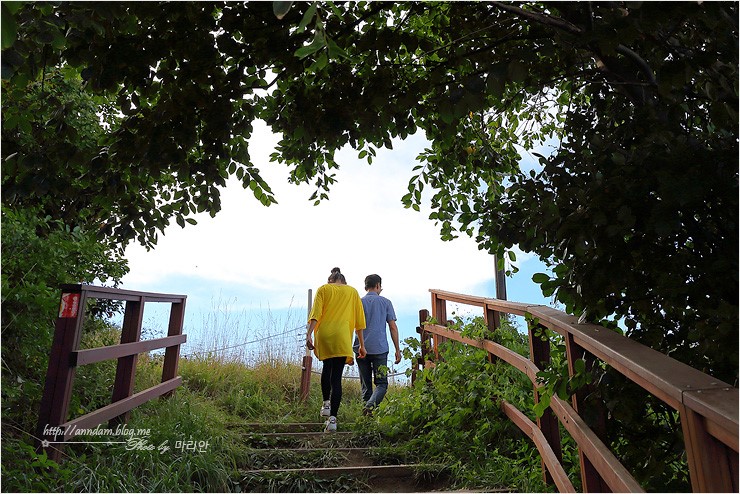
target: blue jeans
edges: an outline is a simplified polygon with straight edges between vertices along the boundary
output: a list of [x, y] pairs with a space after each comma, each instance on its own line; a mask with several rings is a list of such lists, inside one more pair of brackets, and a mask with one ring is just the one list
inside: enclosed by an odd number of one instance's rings
[[[378, 354], [368, 354], [364, 359], [356, 358], [360, 377], [362, 397], [365, 402], [365, 407], [370, 408], [374, 407], [380, 404], [386, 394], [388, 385], [387, 374], [387, 362], [388, 352]], [[375, 390], [373, 390], [373, 382], [375, 385]]]

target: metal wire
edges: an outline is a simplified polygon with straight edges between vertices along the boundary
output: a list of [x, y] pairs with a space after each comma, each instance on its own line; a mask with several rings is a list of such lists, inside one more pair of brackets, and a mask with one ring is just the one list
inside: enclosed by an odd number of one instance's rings
[[242, 347], [250, 344], [257, 343], [273, 338], [286, 335], [293, 332], [297, 331], [301, 329], [305, 329], [305, 324], [298, 327], [291, 329], [279, 334], [271, 335], [258, 339], [230, 346], [217, 349], [205, 350], [203, 351], [190, 353], [186, 355], [181, 355], [181, 357], [189, 357], [206, 354], [213, 353], [217, 353], [226, 350]]

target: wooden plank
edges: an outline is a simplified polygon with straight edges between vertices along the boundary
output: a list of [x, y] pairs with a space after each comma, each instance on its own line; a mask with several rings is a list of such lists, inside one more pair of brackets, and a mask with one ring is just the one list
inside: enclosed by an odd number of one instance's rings
[[402, 464], [398, 465], [374, 465], [331, 467], [307, 468], [285, 469], [261, 470], [242, 471], [241, 475], [260, 474], [276, 474], [274, 473], [296, 474], [300, 475], [309, 472], [320, 478], [333, 478], [342, 475], [353, 475], [365, 477], [401, 478], [412, 477], [417, 467], [421, 466], [427, 468], [427, 465], [411, 465]]
[[552, 396], [550, 406], [558, 416], [560, 422], [570, 434], [584, 453], [613, 492], [644, 492], [643, 488], [620, 462], [609, 449], [588, 426], [572, 407], [558, 397]]
[[139, 301], [143, 297], [145, 301], [179, 303], [188, 297], [186, 295], [172, 294], [167, 294], [148, 292], [128, 290], [91, 285], [73, 284], [66, 284], [61, 287], [63, 291], [85, 293], [87, 298], [128, 301]]
[[184, 344], [187, 340], [187, 335], [176, 335], [178, 336], [167, 337], [130, 343], [121, 344], [76, 351], [72, 352], [71, 361], [71, 365], [81, 366], [106, 360], [128, 356], [176, 345]]
[[731, 474], [736, 468], [727, 454], [727, 448], [707, 433], [705, 418], [687, 407], [682, 406], [680, 410], [680, 417], [690, 474], [693, 492], [734, 492], [734, 488], [737, 484], [737, 480], [732, 478]]
[[[608, 486], [583, 451], [579, 447], [579, 456], [582, 484], [584, 492], [609, 492]], [[569, 377], [573, 377], [576, 373], [575, 362], [580, 359], [584, 361], [586, 371], [591, 373], [596, 359], [573, 341], [573, 335], [567, 333], [564, 339], [568, 364]], [[595, 432], [602, 441], [606, 439], [606, 411], [603, 403], [600, 399], [599, 402], [589, 404], [593, 413], [599, 418]], [[572, 405], [577, 414], [586, 409], [586, 396], [594, 391], [595, 386], [592, 384], [581, 387], [572, 397]]]
[[[178, 374], [180, 351], [180, 345], [168, 347], [165, 351], [165, 355], [163, 365], [162, 378], [162, 382], [172, 379]], [[177, 336], [182, 334], [184, 322], [186, 300], [183, 299], [180, 303], [174, 303], [171, 307], [168, 328], [168, 336]]]
[[544, 307], [538, 304], [530, 304], [494, 299], [485, 299], [485, 303], [486, 307], [497, 311], [519, 316], [525, 316], [532, 308]]
[[171, 380], [164, 382], [146, 390], [140, 392], [92, 412], [65, 423], [60, 426], [65, 432], [65, 441], [74, 435], [74, 430], [81, 429], [93, 428], [107, 420], [109, 420], [126, 413], [134, 408], [143, 404], [150, 400], [173, 390], [182, 384], [182, 377], [179, 376]]
[[715, 389], [687, 391], [683, 393], [683, 404], [707, 419], [706, 428], [708, 433], [738, 453], [738, 425], [737, 420], [731, 420], [738, 417], [739, 400], [738, 395], [738, 389], [733, 387]]
[[[118, 360], [111, 402], [116, 402], [124, 399], [132, 395], [134, 387], [135, 381], [136, 364], [138, 360], [138, 354], [131, 355], [118, 358]], [[120, 344], [140, 342], [140, 340], [144, 308], [143, 296], [137, 301], [127, 301], [125, 307]], [[112, 420], [110, 425], [128, 422], [128, 411]]]
[[[609, 449], [585, 423], [572, 408], [556, 396], [551, 398], [551, 407], [563, 424], [607, 484], [615, 492], [643, 492], [643, 489]], [[426, 329], [430, 332], [443, 334], [451, 339], [486, 349], [490, 352], [495, 352], [499, 357], [526, 374], [534, 384], [536, 380], [538, 369], [531, 361], [516, 353], [491, 341], [475, 340], [461, 336], [459, 333], [440, 326], [426, 324]]]
[[436, 334], [473, 346], [484, 349], [505, 361], [527, 375], [534, 384], [536, 381], [536, 375], [539, 370], [530, 360], [509, 349], [490, 340], [475, 340], [467, 337], [463, 337], [460, 333], [449, 329], [443, 326], [427, 324], [425, 325], [426, 331]]
[[[60, 297], [60, 312], [56, 322], [53, 342], [48, 367], [37, 427], [37, 438], [45, 439], [44, 430], [48, 426], [57, 426], [66, 421], [68, 414], [75, 373], [75, 367], [70, 365], [70, 354], [79, 347], [85, 314], [86, 300], [85, 294], [71, 290], [65, 290]], [[76, 301], [76, 310], [68, 311], [64, 307], [65, 297], [72, 293], [78, 297]], [[56, 462], [61, 460], [61, 448], [46, 448], [48, 457]]]
[[533, 422], [523, 413], [515, 407], [504, 400], [501, 400], [501, 407], [507, 417], [533, 441], [538, 450], [545, 465], [559, 492], [576, 492], [574, 488], [561, 464], [560, 459], [550, 446], [546, 438]]
[[[682, 401], [683, 391], [702, 389], [731, 388], [731, 386], [648, 347], [608, 329], [591, 324], [578, 324], [575, 318], [550, 307], [532, 308], [531, 314], [540, 319], [540, 323], [561, 334], [572, 334], [575, 343], [605, 362], [652, 394], [676, 409]], [[737, 414], [734, 420], [737, 425]]]
[[[434, 301], [436, 300], [447, 301], [481, 307], [485, 307], [485, 297], [466, 295], [435, 289], [428, 290], [432, 293], [432, 301], [433, 313], [435, 309]], [[442, 323], [444, 322], [437, 319], [438, 322]]]
[[[537, 420], [537, 426], [560, 461], [562, 457], [562, 450], [560, 434], [557, 418], [549, 407], [544, 409], [543, 413]], [[536, 367], [543, 369], [549, 366], [550, 362], [550, 344], [549, 340], [543, 340], [535, 334], [543, 327], [530, 324], [529, 331], [530, 359]], [[543, 457], [542, 462], [543, 475], [545, 483], [550, 484], [554, 483], [551, 472], [546, 469]], [[539, 403], [539, 394], [537, 390], [537, 386], [534, 386], [534, 399], [535, 405]]]

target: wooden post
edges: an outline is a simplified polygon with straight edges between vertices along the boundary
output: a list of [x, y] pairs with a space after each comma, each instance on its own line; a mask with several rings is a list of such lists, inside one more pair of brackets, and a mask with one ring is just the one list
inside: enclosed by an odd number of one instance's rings
[[737, 453], [731, 450], [708, 433], [706, 419], [696, 412], [685, 406], [681, 405], [679, 411], [692, 487], [692, 492], [738, 492], [738, 464]]
[[[582, 412], [589, 406], [589, 412], [596, 414], [598, 423], [589, 425], [599, 438], [606, 444], [606, 411], [603, 403], [593, 404], [595, 403], [586, 404], [586, 397], [593, 389], [594, 385], [588, 385], [576, 392], [572, 398], [573, 409], [583, 418]], [[583, 490], [585, 492], [613, 492], [589, 459], [579, 447], [579, 457]], [[577, 359], [584, 359], [586, 366], [586, 371], [591, 372], [595, 363], [595, 357], [574, 342], [572, 334], [568, 333], [565, 337], [565, 342], [568, 364], [569, 376], [573, 376], [575, 372], [574, 364]]]
[[[47, 441], [54, 442], [58, 439], [54, 434], [44, 434], [49, 430], [66, 422], [68, 413], [75, 372], [75, 366], [71, 365], [70, 356], [72, 352], [78, 350], [80, 341], [86, 303], [86, 296], [79, 286], [65, 285], [60, 300], [60, 308], [55, 327], [55, 331], [47, 371], [44, 392], [41, 402], [36, 436], [39, 440], [38, 446], [46, 450], [49, 458], [58, 462], [61, 457], [61, 445], [49, 446]], [[63, 442], [64, 437], [61, 430]]]
[[[557, 418], [551, 408], [547, 407], [540, 418], [537, 419], [537, 424], [550, 446], [558, 460], [562, 463], [562, 452], [559, 427]], [[530, 359], [541, 370], [548, 366], [550, 362], [550, 344], [549, 340], [542, 340], [536, 333], [538, 329], [545, 330], [543, 326], [529, 324]], [[546, 484], [554, 485], [554, 480], [546, 467], [544, 460], [542, 460], [543, 479]], [[535, 404], [539, 403], [539, 395], [535, 385], [534, 396], [534, 400]]]
[[428, 310], [424, 309], [419, 311], [419, 328], [421, 347], [421, 364], [423, 368], [427, 359], [428, 354], [431, 349], [431, 335], [424, 330], [424, 324], [430, 319], [430, 314]]
[[[484, 319], [486, 323], [488, 330], [493, 333], [501, 327], [500, 316], [499, 312], [490, 308], [487, 305], [484, 309]], [[499, 359], [493, 354], [489, 352], [488, 355], [488, 362], [493, 363]]]
[[[116, 402], [129, 397], [133, 394], [135, 378], [136, 364], [138, 360], [138, 355], [132, 355], [130, 356], [122, 357], [118, 359], [117, 367], [112, 397], [112, 403]], [[140, 297], [139, 301], [127, 301], [125, 307], [120, 344], [137, 342], [140, 341], [144, 309], [144, 297]], [[112, 426], [122, 423], [127, 423], [131, 412], [127, 412], [110, 420], [109, 423]]]
[[[300, 391], [300, 401], [305, 402], [307, 401], [309, 395], [312, 369], [312, 360], [311, 351], [306, 347], [305, 355], [302, 360], [301, 388]], [[312, 289], [308, 289], [307, 319], [310, 315], [312, 306]], [[310, 323], [309, 320], [307, 323], [307, 330]]]
[[[162, 376], [162, 382], [173, 379], [178, 375], [178, 371], [180, 352], [180, 345], [166, 348]], [[186, 300], [184, 298], [181, 303], [172, 303], [171, 308], [168, 329], [168, 336], [178, 336], [182, 334], [183, 330]], [[174, 392], [174, 390], [163, 395], [165, 398], [171, 396]]]
[[497, 255], [494, 255], [494, 262], [496, 267], [495, 274], [496, 294], [496, 298], [502, 300], [507, 300], [506, 286], [505, 269], [503, 265], [499, 267], [499, 260]]
[[[436, 320], [437, 324], [446, 326], [448, 324], [446, 312], [446, 300], [438, 297], [434, 292], [432, 295], [432, 318]], [[445, 338], [441, 337], [438, 335], [433, 335], [433, 350], [435, 354], [435, 359], [439, 359], [439, 345], [445, 341]]]

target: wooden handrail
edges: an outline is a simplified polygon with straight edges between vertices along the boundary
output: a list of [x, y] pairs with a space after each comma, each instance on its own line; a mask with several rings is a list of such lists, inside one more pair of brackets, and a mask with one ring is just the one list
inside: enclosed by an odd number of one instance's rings
[[[58, 433], [48, 432], [62, 430], [62, 441], [72, 437], [75, 429], [97, 426], [106, 420], [116, 423], [126, 423], [130, 410], [143, 403], [159, 396], [168, 396], [182, 383], [182, 379], [177, 373], [180, 346], [186, 342], [187, 336], [182, 334], [186, 296], [126, 290], [88, 285], [62, 285], [61, 303], [57, 320], [37, 426], [38, 447], [46, 450], [50, 458], [58, 462], [61, 457], [61, 447], [49, 445], [57, 442]], [[70, 421], [66, 421], [76, 367], [110, 359], [118, 359], [111, 404]], [[126, 302], [120, 344], [84, 350], [79, 349], [87, 299], [118, 300]], [[165, 347], [162, 383], [133, 395], [136, 366], [138, 354]], [[146, 302], [162, 302], [171, 304], [168, 337], [140, 341], [144, 308]]]
[[558, 457], [553, 451], [543, 434], [530, 419], [515, 407], [502, 399], [501, 404], [502, 410], [508, 418], [532, 439], [549, 471], [553, 474], [553, 478], [559, 492], [575, 492], [575, 489], [559, 461]]
[[[487, 320], [490, 314], [503, 313], [527, 317], [530, 322], [530, 342], [534, 325], [545, 327], [564, 337], [569, 350], [567, 358], [572, 359], [571, 352], [580, 351], [598, 358], [679, 412], [684, 433], [693, 489], [697, 491], [737, 490], [738, 452], [738, 389], [606, 328], [591, 324], [579, 324], [577, 318], [552, 308], [537, 304], [528, 304], [461, 294], [432, 289], [432, 316], [440, 324], [423, 324], [422, 335], [427, 332], [435, 335], [434, 348], [438, 345], [438, 340], [452, 339], [485, 349], [526, 374], [535, 385], [538, 368], [533, 362], [489, 340], [476, 340], [464, 337], [458, 332], [446, 328], [446, 301], [483, 308]], [[642, 489], [592, 430], [587, 428], [575, 410], [557, 397], [553, 397], [549, 405], [579, 445], [585, 488], [594, 488], [600, 481], [616, 491], [637, 491]]]
[[[551, 401], [551, 406], [565, 427], [571, 434], [587, 456], [595, 460], [595, 467], [606, 480], [613, 492], [640, 492], [644, 490], [621, 464], [604, 443], [600, 440], [571, 407], [557, 396], [552, 396]], [[463, 336], [457, 331], [435, 324], [424, 324], [424, 330], [430, 333], [486, 350], [514, 367], [525, 374], [535, 387], [537, 383], [536, 373], [540, 370], [533, 362], [517, 353], [499, 344], [489, 340], [477, 340]], [[516, 425], [529, 435], [528, 426], [522, 427], [521, 421], [515, 421]], [[556, 471], [550, 470], [554, 478], [560, 474]], [[546, 466], [550, 469], [550, 463], [545, 461]]]

